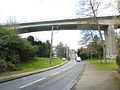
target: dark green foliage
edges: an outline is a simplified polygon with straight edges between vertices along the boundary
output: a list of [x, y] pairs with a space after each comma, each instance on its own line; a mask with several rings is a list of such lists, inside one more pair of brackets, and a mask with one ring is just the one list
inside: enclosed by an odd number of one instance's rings
[[120, 65], [120, 56], [117, 56], [116, 58], [116, 62], [119, 67]]
[[118, 66], [118, 71], [120, 74], [120, 38], [118, 38], [117, 41], [117, 50], [118, 52], [117, 53], [116, 62]]
[[28, 38], [27, 36], [27, 40], [31, 42], [32, 46], [33, 45], [35, 44], [34, 37], [33, 36], [29, 36]]
[[50, 42], [48, 40], [45, 42], [40, 41], [36, 42], [36, 45], [38, 45], [39, 49], [38, 53], [36, 54], [40, 57], [49, 57], [50, 55]]
[[78, 49], [78, 56], [79, 56], [83, 59], [89, 59], [92, 58], [90, 59], [97, 57], [99, 57], [99, 60], [102, 56], [103, 58], [103, 49], [101, 41], [100, 41], [98, 36], [96, 35], [95, 35], [92, 42], [89, 43], [86, 48], [82, 48]]
[[24, 62], [31, 59], [31, 58], [35, 56], [36, 53], [38, 48], [36, 46], [32, 46], [31, 43], [26, 40], [19, 37], [16, 33], [11, 30], [8, 30], [3, 27], [0, 27], [0, 61], [1, 59], [0, 63], [1, 62], [0, 64], [1, 68], [4, 68], [4, 70], [2, 69], [4, 71], [10, 69], [8, 70], [14, 69], [15, 65], [14, 67], [14, 64]]
[[39, 50], [38, 49], [37, 56], [40, 57], [49, 57], [50, 55], [50, 43], [48, 39], [46, 42], [38, 41], [34, 41], [34, 37], [33, 36], [29, 36], [28, 38], [27, 36], [27, 40], [33, 45], [34, 45], [38, 46]]
[[32, 59], [36, 54], [38, 50], [38, 47], [36, 46], [31, 45], [30, 42], [26, 41], [28, 40], [23, 39], [22, 45], [20, 51], [19, 49], [20, 55], [19, 53], [20, 57], [20, 61], [21, 59], [23, 63], [24, 61]]
[[58, 57], [62, 58], [66, 58], [66, 49], [63, 43], [61, 41], [58, 46], [57, 44], [57, 53]]
[[50, 43], [47, 39], [47, 41], [42, 43], [42, 45], [40, 49], [41, 55], [43, 57], [49, 57], [50, 55]]
[[18, 67], [10, 61], [0, 60], [0, 72], [11, 71], [12, 71], [15, 70], [13, 71], [18, 70]]
[[89, 59], [89, 55], [86, 48], [84, 48], [80, 47], [82, 48], [78, 49], [77, 53], [80, 58], [81, 56], [82, 61], [83, 60]]

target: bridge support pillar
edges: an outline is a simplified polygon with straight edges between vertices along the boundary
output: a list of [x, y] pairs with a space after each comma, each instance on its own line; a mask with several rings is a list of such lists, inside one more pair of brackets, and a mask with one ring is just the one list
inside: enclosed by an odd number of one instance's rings
[[109, 25], [106, 31], [105, 30], [105, 35], [106, 49], [106, 57], [109, 58], [116, 58], [116, 54], [117, 56], [116, 51], [117, 51], [116, 48], [116, 42], [114, 29], [114, 25]]

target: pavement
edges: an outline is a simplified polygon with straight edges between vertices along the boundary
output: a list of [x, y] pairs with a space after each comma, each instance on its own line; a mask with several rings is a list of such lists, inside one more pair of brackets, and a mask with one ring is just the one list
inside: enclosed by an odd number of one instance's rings
[[93, 65], [89, 63], [85, 62], [86, 66], [86, 67], [83, 73], [80, 77], [77, 83], [73, 86], [71, 90], [120, 90], [120, 73], [119, 75], [116, 71], [106, 70], [96, 70], [94, 65]]

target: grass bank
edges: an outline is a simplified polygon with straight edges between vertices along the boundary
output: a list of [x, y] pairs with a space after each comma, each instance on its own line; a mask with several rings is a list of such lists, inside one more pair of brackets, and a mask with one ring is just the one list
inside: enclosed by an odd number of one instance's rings
[[117, 65], [115, 59], [107, 59], [107, 64], [101, 64], [98, 59], [94, 59], [92, 60], [86, 60], [86, 61], [91, 63], [94, 64], [97, 70], [117, 70]]
[[23, 64], [17, 64], [17, 66], [19, 69], [17, 71], [5, 72], [0, 73], [0, 76], [2, 76], [16, 74], [22, 73], [29, 72], [33, 71], [47, 68], [55, 66], [61, 64], [67, 60], [56, 59], [52, 59], [52, 63], [50, 65], [49, 63], [50, 59], [48, 58], [40, 58], [36, 57], [35, 56], [34, 61], [27, 62]]

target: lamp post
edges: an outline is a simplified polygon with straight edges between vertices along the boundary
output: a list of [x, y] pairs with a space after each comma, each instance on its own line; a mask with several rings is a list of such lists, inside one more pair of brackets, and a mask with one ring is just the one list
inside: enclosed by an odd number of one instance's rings
[[50, 57], [49, 66], [52, 62], [52, 49], [53, 37], [53, 32], [54, 26], [52, 26], [51, 38], [50, 51]]

